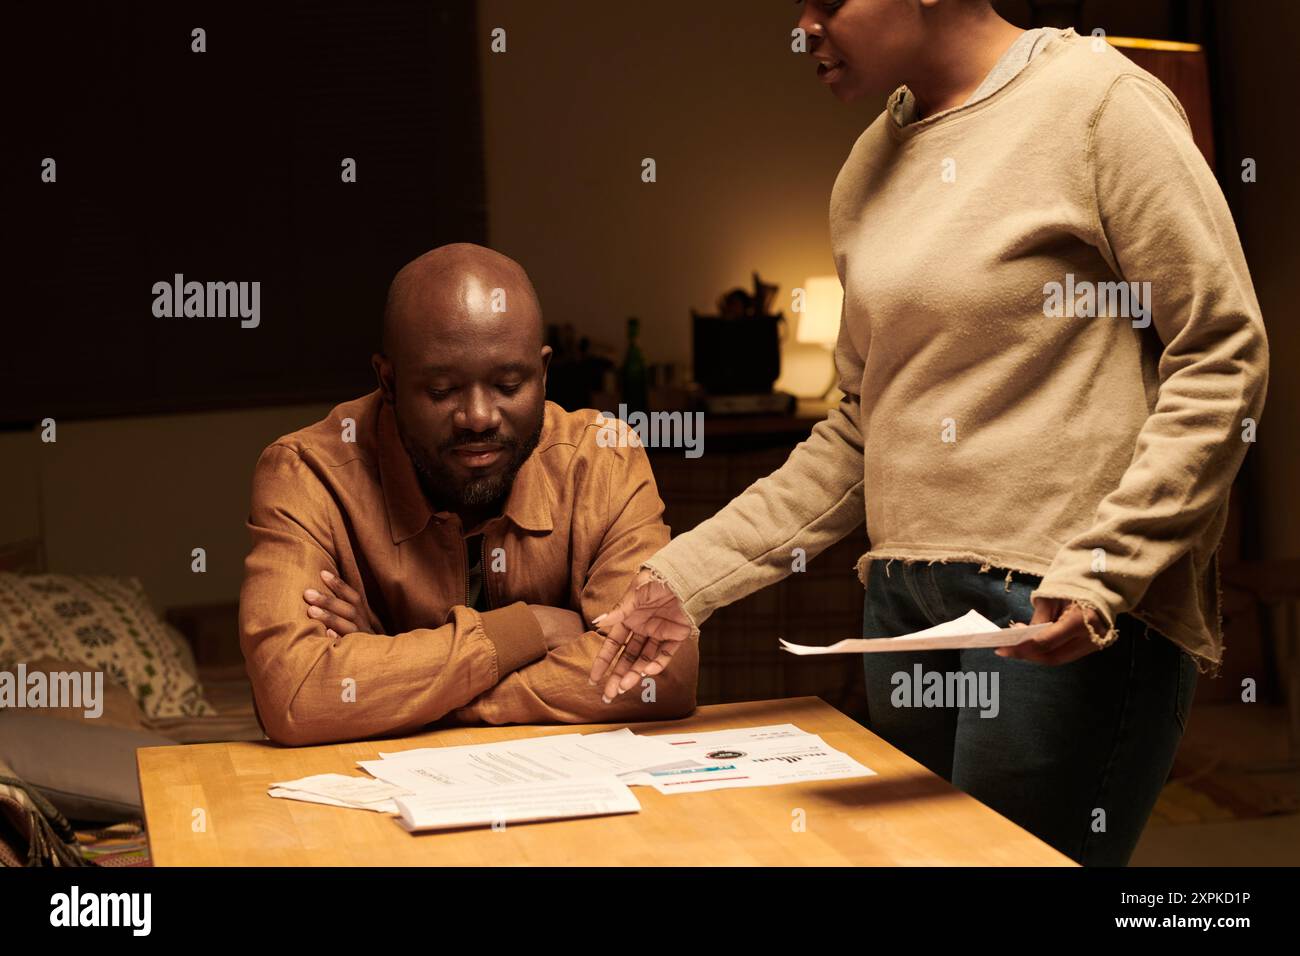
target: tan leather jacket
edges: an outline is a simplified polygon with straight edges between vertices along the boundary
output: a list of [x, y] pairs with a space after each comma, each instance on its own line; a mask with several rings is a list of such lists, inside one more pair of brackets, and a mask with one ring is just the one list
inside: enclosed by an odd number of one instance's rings
[[[433, 513], [398, 436], [392, 409], [377, 391], [337, 407], [322, 421], [280, 439], [264, 450], [255, 468], [249, 524], [252, 540], [241, 594], [240, 637], [259, 717], [270, 739], [290, 746], [409, 732], [435, 721], [489, 724], [660, 720], [688, 715], [694, 708], [699, 649], [689, 640], [665, 673], [607, 705], [587, 676], [601, 637], [592, 631], [548, 653], [537, 621], [521, 602], [573, 609], [587, 622], [616, 604], [638, 567], [669, 540], [662, 504], [643, 447], [601, 447], [596, 411], [567, 412], [548, 401], [539, 445], [518, 472], [502, 514], [483, 526], [483, 578], [490, 609], [480, 613], [467, 606], [467, 559], [462, 525], [454, 512]], [[307, 616], [303, 589], [322, 589], [318, 572], [329, 569], [359, 591], [384, 634], [356, 632], [332, 641], [321, 624]]]

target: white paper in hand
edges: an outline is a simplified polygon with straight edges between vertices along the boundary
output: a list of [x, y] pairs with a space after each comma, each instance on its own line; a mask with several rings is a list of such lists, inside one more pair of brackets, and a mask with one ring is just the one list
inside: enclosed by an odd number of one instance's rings
[[1048, 624], [1008, 628], [1000, 628], [973, 609], [961, 617], [914, 633], [891, 638], [867, 638], [847, 639], [828, 646], [811, 646], [799, 645], [780, 639], [781, 649], [799, 656], [850, 653], [868, 653], [1014, 646], [1039, 634], [1052, 625]]

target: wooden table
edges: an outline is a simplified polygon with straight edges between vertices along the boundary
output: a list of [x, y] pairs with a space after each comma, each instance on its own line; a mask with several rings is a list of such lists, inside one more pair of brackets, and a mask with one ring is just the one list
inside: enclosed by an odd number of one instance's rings
[[477, 743], [566, 732], [617, 729], [620, 725], [449, 728], [391, 741], [370, 741], [285, 749], [264, 741], [143, 748], [136, 752], [152, 860], [156, 866], [367, 865], [688, 865], [1074, 865], [1070, 859], [954, 787], [816, 697], [701, 706], [689, 719], [631, 725], [637, 733], [700, 731], [791, 722], [875, 770], [876, 777], [667, 796], [649, 787], [633, 788], [643, 808], [638, 814], [411, 835], [384, 814], [268, 797], [270, 783], [325, 772], [360, 773], [356, 760], [377, 758], [379, 750]]

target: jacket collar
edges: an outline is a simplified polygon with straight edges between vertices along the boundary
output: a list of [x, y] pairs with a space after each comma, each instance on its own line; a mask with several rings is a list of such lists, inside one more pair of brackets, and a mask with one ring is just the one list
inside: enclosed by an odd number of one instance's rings
[[[400, 439], [392, 406], [377, 392], [380, 407], [377, 433], [380, 480], [393, 542], [399, 544], [423, 531], [431, 519], [448, 520], [453, 512], [434, 512], [425, 496], [414, 467]], [[559, 408], [546, 401], [541, 435], [536, 449], [525, 461], [516, 475], [506, 500], [502, 514], [523, 530], [541, 532], [553, 531], [549, 474], [541, 456], [553, 431], [553, 419]]]

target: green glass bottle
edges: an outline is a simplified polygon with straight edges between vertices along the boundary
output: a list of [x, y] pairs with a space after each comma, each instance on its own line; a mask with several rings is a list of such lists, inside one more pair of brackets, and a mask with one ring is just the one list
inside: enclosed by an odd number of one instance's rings
[[621, 372], [622, 401], [626, 407], [628, 414], [635, 411], [648, 412], [648, 399], [647, 372], [644, 357], [637, 343], [639, 331], [639, 318], [632, 317], [627, 320], [627, 331], [628, 345]]

